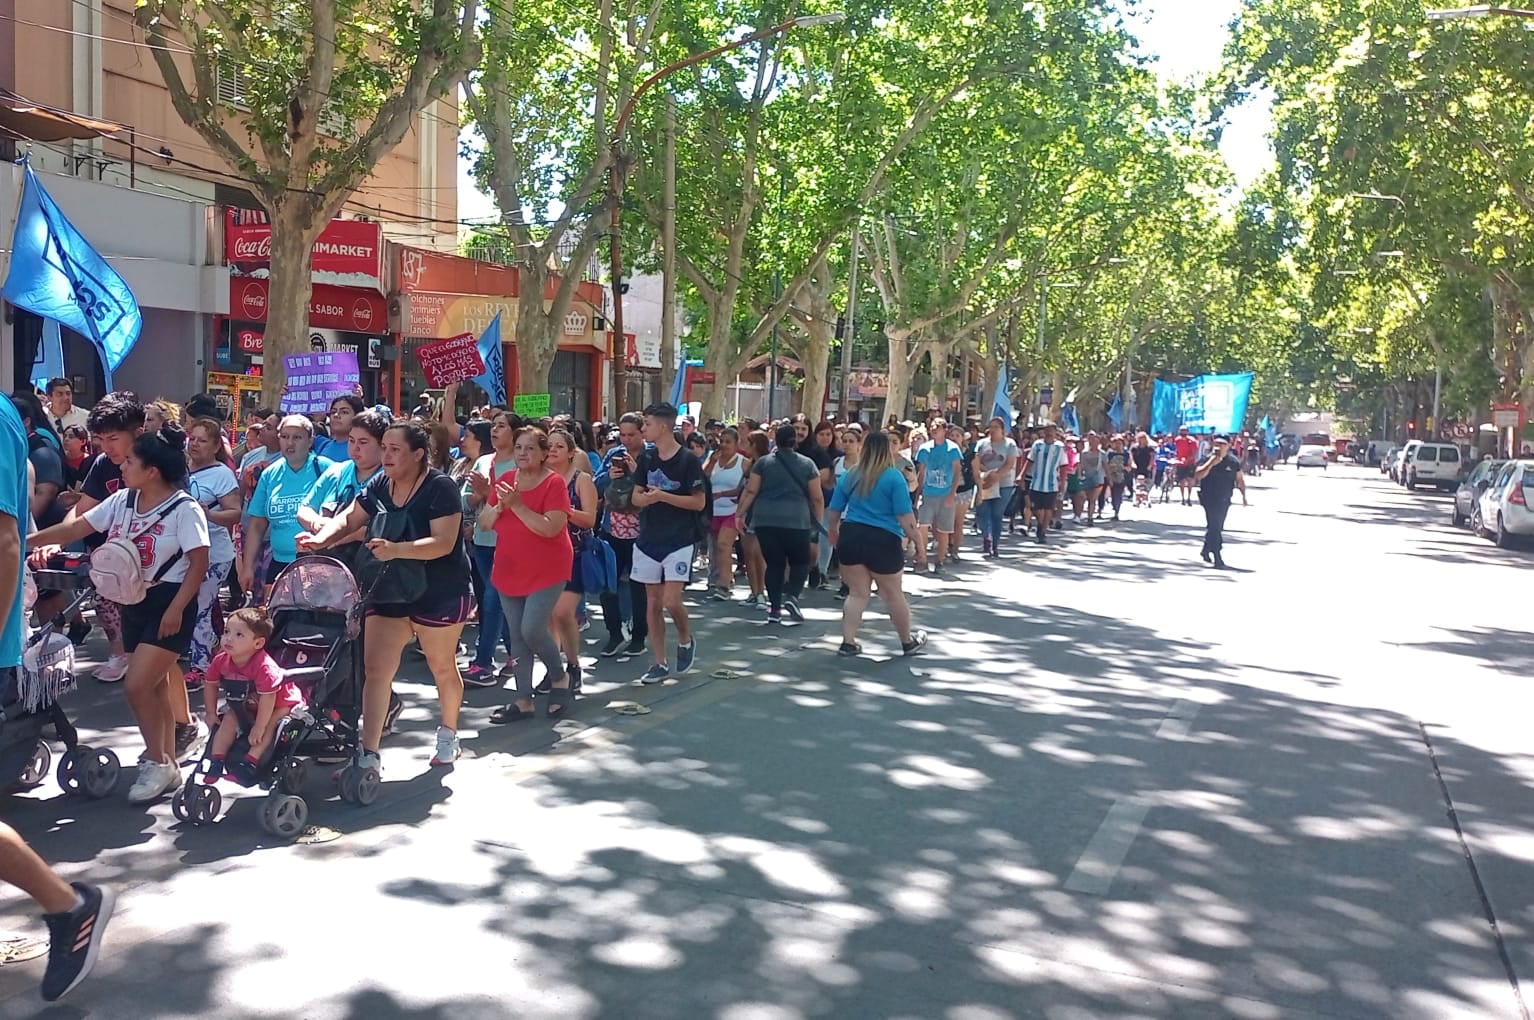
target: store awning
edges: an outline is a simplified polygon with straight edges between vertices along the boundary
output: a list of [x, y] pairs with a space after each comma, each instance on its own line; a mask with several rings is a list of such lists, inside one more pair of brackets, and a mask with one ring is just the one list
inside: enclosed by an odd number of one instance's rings
[[0, 135], [24, 141], [52, 142], [96, 138], [124, 130], [126, 125], [90, 118], [40, 105], [0, 87]]

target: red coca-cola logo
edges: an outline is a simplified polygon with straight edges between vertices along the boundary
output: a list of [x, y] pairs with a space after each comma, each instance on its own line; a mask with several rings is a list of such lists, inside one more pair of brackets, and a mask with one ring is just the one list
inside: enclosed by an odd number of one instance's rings
[[354, 304], [352, 310], [352, 317], [353, 323], [357, 330], [365, 332], [371, 330], [374, 317], [373, 303], [365, 299], [359, 298]]
[[270, 232], [263, 235], [249, 236], [237, 236], [232, 239], [233, 259], [237, 262], [270, 262], [272, 241]]
[[247, 283], [241, 291], [241, 306], [243, 317], [249, 320], [263, 321], [266, 319], [267, 295], [264, 289], [256, 283]]

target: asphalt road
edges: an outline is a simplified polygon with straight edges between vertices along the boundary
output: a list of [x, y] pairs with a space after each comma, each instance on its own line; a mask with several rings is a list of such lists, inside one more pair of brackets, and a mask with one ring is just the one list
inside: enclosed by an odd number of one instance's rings
[[[384, 791], [366, 810], [313, 798], [323, 843], [278, 847], [260, 833], [249, 797], [200, 830], [176, 825], [167, 806], [65, 800], [52, 783], [4, 805], [5, 816], [66, 872], [117, 886], [121, 899], [95, 978], [49, 1011], [36, 999], [39, 961], [0, 967], [0, 1017], [538, 1018], [934, 1018], [968, 1020], [1163, 1017], [1520, 1017], [1518, 978], [1534, 975], [1534, 769], [1527, 750], [1534, 652], [1526, 591], [1534, 554], [1502, 551], [1449, 526], [1447, 497], [1405, 493], [1369, 470], [1274, 472], [1253, 483], [1253, 507], [1232, 510], [1228, 573], [1199, 562], [1200, 509], [1161, 505], [1116, 525], [1071, 529], [1043, 550], [1017, 540], [997, 566], [970, 558], [942, 582], [915, 581], [917, 622], [933, 633], [928, 656], [903, 660], [883, 618], [870, 619], [861, 661], [835, 657], [837, 605], [826, 594], [808, 600], [806, 626], [777, 631], [744, 607], [701, 606], [699, 671], [680, 682], [644, 690], [627, 685], [645, 664], [601, 662], [571, 720], [490, 727], [495, 692], [471, 691], [459, 766], [430, 771], [431, 697], [419, 659], [410, 664], [404, 732], [386, 747]], [[71, 704], [90, 739], [136, 754], [117, 691], [87, 683]], [[11, 895], [0, 903], [0, 929], [36, 925]], [[644, 702], [650, 714], [619, 715], [614, 701]]]

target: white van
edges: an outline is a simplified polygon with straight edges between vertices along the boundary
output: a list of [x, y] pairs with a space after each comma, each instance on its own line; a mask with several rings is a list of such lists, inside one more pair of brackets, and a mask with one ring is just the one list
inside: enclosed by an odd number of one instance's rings
[[1431, 485], [1442, 491], [1453, 491], [1458, 485], [1462, 461], [1458, 447], [1452, 443], [1422, 442], [1408, 453], [1403, 464], [1404, 484], [1408, 490], [1414, 490], [1420, 485]]

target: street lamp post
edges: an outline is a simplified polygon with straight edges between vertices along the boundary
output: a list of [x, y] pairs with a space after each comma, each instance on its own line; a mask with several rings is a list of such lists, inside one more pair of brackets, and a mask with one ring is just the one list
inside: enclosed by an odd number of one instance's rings
[[651, 88], [671, 74], [722, 54], [797, 28], [834, 24], [845, 20], [846, 14], [841, 11], [826, 14], [797, 17], [668, 65], [651, 74], [638, 85], [620, 113], [612, 132], [612, 161], [609, 173], [611, 288], [613, 303], [612, 329], [614, 336], [614, 356], [612, 360], [613, 410], [614, 420], [623, 413], [627, 397], [626, 344], [624, 337], [623, 296], [626, 286], [623, 281], [620, 206], [626, 183], [626, 170], [622, 147], [626, 127], [639, 99]]

